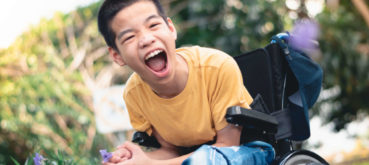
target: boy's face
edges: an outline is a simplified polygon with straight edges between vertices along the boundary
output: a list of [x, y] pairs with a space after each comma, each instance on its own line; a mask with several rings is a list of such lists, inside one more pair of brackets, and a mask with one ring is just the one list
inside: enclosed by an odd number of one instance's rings
[[168, 18], [168, 25], [159, 14], [153, 2], [149, 1], [139, 1], [118, 12], [111, 22], [111, 26], [116, 36], [115, 42], [117, 46], [118, 52], [111, 48], [108, 49], [115, 62], [122, 66], [127, 65], [137, 73], [145, 81], [160, 82], [172, 77], [175, 58], [175, 42], [177, 35], [172, 21]]

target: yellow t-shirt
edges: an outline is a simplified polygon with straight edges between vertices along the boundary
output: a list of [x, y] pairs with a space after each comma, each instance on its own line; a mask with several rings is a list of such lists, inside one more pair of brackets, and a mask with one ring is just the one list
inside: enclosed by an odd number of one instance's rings
[[252, 101], [252, 98], [244, 87], [241, 74], [237, 64], [232, 57], [218, 50], [195, 46], [193, 47], [180, 48], [175, 51], [186, 60], [189, 70], [187, 83], [183, 91], [175, 97], [167, 99], [161, 98], [154, 93], [148, 84], [146, 84], [137, 74], [133, 73], [127, 83], [124, 93], [124, 98], [129, 114], [132, 126], [139, 131], [146, 131], [150, 136], [152, 132], [152, 127], [168, 142], [177, 146], [188, 147], [205, 143], [214, 139], [216, 132], [228, 125], [225, 119], [226, 109], [231, 106], [237, 105], [248, 108]]

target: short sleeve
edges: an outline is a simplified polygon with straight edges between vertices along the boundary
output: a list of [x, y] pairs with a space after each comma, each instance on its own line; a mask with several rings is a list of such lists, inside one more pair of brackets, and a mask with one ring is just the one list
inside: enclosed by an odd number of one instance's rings
[[213, 79], [216, 83], [212, 92], [211, 98], [212, 102], [211, 101], [212, 114], [214, 125], [216, 130], [218, 131], [224, 128], [228, 124], [225, 118], [225, 115], [228, 107], [233, 106], [240, 106], [246, 108], [250, 108], [249, 106], [253, 100], [252, 98], [244, 86], [241, 73], [239, 68], [237, 64], [232, 57], [226, 59], [222, 64], [218, 71], [217, 77]]
[[131, 124], [134, 129], [141, 132], [145, 132], [149, 135], [151, 136], [152, 132], [152, 130], [150, 122], [145, 118], [139, 103], [138, 104], [137, 99], [134, 98], [133, 95], [127, 94], [125, 93], [123, 96], [125, 103], [126, 104]]

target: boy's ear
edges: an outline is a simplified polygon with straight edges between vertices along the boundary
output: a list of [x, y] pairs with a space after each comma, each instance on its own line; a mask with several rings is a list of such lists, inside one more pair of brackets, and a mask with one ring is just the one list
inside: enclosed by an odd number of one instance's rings
[[111, 47], [108, 48], [108, 49], [110, 57], [112, 58], [114, 62], [121, 66], [122, 66], [126, 65], [122, 57], [119, 52], [118, 52], [114, 49]]
[[177, 39], [177, 33], [174, 25], [172, 21], [168, 16], [167, 19], [169, 29], [171, 32], [175, 40]]

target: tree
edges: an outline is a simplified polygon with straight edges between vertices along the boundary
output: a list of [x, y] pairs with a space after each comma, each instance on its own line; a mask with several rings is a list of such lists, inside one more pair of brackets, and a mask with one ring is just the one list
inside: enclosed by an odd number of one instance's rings
[[178, 0], [173, 2], [170, 10], [169, 15], [173, 16], [174, 22], [178, 25], [177, 29], [179, 33], [177, 44], [179, 46], [188, 44], [215, 47], [224, 51], [234, 56], [238, 55], [243, 52], [262, 47], [270, 41], [271, 36], [276, 34], [285, 30], [285, 25], [289, 26], [293, 22], [286, 17], [286, 10], [282, 1], [240, 1], [236, 0], [232, 1], [215, 0], [194, 0], [182, 1]]
[[[353, 1], [340, 1], [340, 5], [335, 8], [326, 8], [317, 18], [321, 26], [321, 37], [320, 42], [322, 54], [322, 59], [321, 64], [325, 72], [324, 81], [324, 89], [333, 89], [334, 93], [332, 97], [322, 99], [322, 103], [328, 103], [327, 121], [332, 121], [335, 125], [335, 129], [339, 130], [345, 127], [345, 125], [363, 115], [366, 116], [369, 114], [369, 102], [366, 100], [369, 95], [369, 31], [362, 16], [352, 3]], [[367, 3], [365, 7], [369, 7]]]
[[[107, 67], [111, 66], [111, 61], [105, 56], [107, 52], [103, 41], [97, 31], [96, 16], [99, 3], [95, 3], [88, 7], [82, 8], [68, 14], [56, 13], [51, 20], [42, 20], [38, 25], [31, 28], [21, 36], [8, 49], [0, 51], [0, 93], [1, 97], [0, 104], [0, 164], [12, 164], [11, 157], [22, 163], [33, 153], [40, 151], [46, 157], [58, 157], [57, 151], [70, 155], [65, 159], [70, 159], [79, 164], [96, 164], [100, 162], [98, 149], [113, 147], [103, 135], [96, 132], [91, 96], [91, 92], [86, 84], [90, 83], [100, 71]], [[90, 79], [85, 78], [90, 75]]]
[[[367, 115], [369, 112], [369, 103], [365, 98], [369, 93], [369, 62], [368, 58], [369, 50], [368, 42], [369, 32], [364, 20], [368, 19], [368, 4], [366, 4], [366, 10], [362, 5], [363, 0], [343, 1], [334, 10], [329, 4], [325, 6], [324, 10], [314, 18], [309, 15], [305, 4], [309, 0], [300, 0], [301, 4], [299, 8], [295, 10], [288, 9], [285, 4], [285, 1], [275, 1], [271, 0], [267, 1], [213, 0], [175, 0], [170, 4], [172, 9], [169, 13], [177, 24], [179, 35], [177, 45], [196, 44], [204, 46], [216, 47], [234, 56], [257, 48], [264, 47], [270, 40], [271, 36], [284, 31], [290, 31], [295, 21], [304, 18], [314, 19], [320, 24], [321, 34], [319, 41], [321, 55], [313, 59], [320, 63], [324, 71], [323, 89], [326, 91], [335, 91], [336, 95], [332, 95], [328, 97], [323, 96], [314, 108], [313, 115], [321, 115], [326, 118], [326, 122], [333, 122], [337, 131], [341, 129], [348, 123], [356, 119], [363, 114]], [[362, 2], [359, 8], [355, 8], [354, 3]], [[291, 14], [296, 15], [296, 18], [288, 16]], [[330, 0], [330, 3], [339, 1]]]

